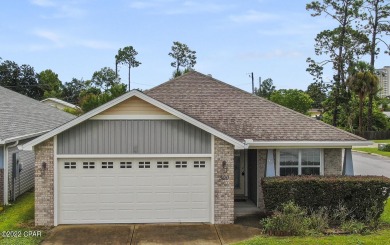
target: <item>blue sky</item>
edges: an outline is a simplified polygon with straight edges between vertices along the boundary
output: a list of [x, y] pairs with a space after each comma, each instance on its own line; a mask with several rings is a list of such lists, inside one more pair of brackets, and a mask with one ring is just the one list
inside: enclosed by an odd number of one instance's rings
[[[312, 81], [312, 77], [306, 72], [306, 57], [314, 57], [314, 36], [324, 29], [332, 27], [332, 19], [321, 17], [312, 18], [305, 8], [307, 1], [301, 0], [288, 1], [260, 0], [235, 1], [229, 0], [199, 0], [195, 1], [163, 0], [134, 1], [118, 0], [107, 1], [101, 0], [18, 0], [0, 2], [1, 13], [0, 18], [0, 57], [4, 60], [13, 60], [20, 65], [28, 64], [34, 67], [37, 72], [47, 69], [51, 69], [58, 74], [62, 82], [70, 81], [72, 77], [90, 79], [94, 71], [106, 66], [114, 68], [114, 57], [118, 49], [131, 45], [138, 51], [138, 59], [143, 65], [132, 70], [132, 88], [148, 89], [168, 80], [174, 69], [170, 65], [171, 59], [168, 54], [174, 40], [187, 44], [193, 50], [197, 51], [197, 59], [196, 70], [245, 90], [251, 91], [251, 82], [248, 73], [254, 72], [256, 85], [259, 77], [273, 79], [277, 89], [286, 88], [306, 89]], [[377, 61], [377, 68], [390, 64], [388, 56], [382, 54]], [[127, 68], [123, 67], [119, 71], [123, 82], [127, 84]], [[327, 77], [333, 76], [328, 72]]]

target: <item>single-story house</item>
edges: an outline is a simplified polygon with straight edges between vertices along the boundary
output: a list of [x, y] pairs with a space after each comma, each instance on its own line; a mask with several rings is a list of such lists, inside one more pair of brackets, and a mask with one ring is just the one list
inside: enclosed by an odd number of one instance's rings
[[34, 187], [34, 175], [35, 157], [33, 151], [22, 151], [18, 150], [18, 145], [21, 145], [61, 125], [75, 117], [72, 115], [54, 108], [45, 104], [0, 86], [0, 181], [0, 205], [5, 204], [13, 200], [26, 191]]
[[77, 110], [81, 109], [79, 107], [75, 105], [57, 98], [48, 98], [43, 100], [40, 102], [47, 104], [56, 108], [60, 110], [71, 109]]
[[330, 175], [353, 174], [351, 147], [357, 145], [367, 145], [371, 143], [364, 139], [251, 94], [196, 71], [192, 71], [144, 92], [133, 90], [23, 145], [24, 150], [34, 150], [36, 155], [36, 198], [35, 221], [37, 225], [120, 223], [203, 222], [221, 224], [234, 223], [234, 199], [249, 199], [259, 208], [265, 209], [260, 181], [264, 176], [291, 175]]

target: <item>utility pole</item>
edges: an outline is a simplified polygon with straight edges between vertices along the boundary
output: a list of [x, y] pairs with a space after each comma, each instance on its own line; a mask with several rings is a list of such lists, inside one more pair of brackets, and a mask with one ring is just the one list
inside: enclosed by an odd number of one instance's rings
[[258, 89], [260, 95], [261, 91], [261, 77], [259, 77], [259, 91]]
[[254, 94], [254, 77], [253, 72], [251, 72], [252, 86], [252, 94]]

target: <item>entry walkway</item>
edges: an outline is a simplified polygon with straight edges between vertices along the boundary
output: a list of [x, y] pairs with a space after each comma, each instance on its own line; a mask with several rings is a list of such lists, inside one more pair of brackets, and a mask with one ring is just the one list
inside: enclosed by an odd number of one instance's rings
[[75, 244], [121, 244], [200, 244], [204, 245], [221, 244], [228, 244], [237, 242], [248, 239], [260, 234], [261, 229], [240, 225], [221, 225], [199, 224], [160, 224], [156, 225], [152, 224], [145, 224], [141, 225], [62, 225], [53, 229], [50, 234], [42, 244], [44, 245]]

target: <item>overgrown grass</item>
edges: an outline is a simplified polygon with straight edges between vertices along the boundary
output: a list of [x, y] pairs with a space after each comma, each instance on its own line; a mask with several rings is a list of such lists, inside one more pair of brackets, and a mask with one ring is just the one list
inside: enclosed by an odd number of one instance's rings
[[[24, 244], [22, 245], [39, 244], [43, 239], [46, 232], [42, 230], [42, 236], [32, 236], [32, 234], [28, 234], [28, 232], [41, 231], [40, 229], [34, 226], [34, 192], [27, 192], [27, 193], [18, 198], [18, 200], [13, 204], [9, 206], [6, 206], [2, 213], [0, 211], [0, 244]], [[8, 235], [13, 235], [20, 236], [22, 237], [4, 237]], [[13, 233], [8, 233], [11, 231]]]
[[376, 148], [353, 148], [353, 150], [358, 151], [369, 153], [372, 153], [388, 157], [390, 157], [390, 152], [380, 151]]
[[266, 235], [255, 237], [255, 238], [237, 243], [236, 245], [253, 245], [268, 244], [273, 245], [286, 244], [290, 245], [299, 244], [307, 245], [316, 244], [324, 244], [329, 245], [338, 244], [342, 245], [347, 244], [347, 245], [364, 244], [390, 244], [390, 198], [385, 207], [385, 209], [380, 219], [383, 223], [382, 229], [367, 235], [357, 235], [359, 234], [349, 235], [310, 236], [300, 237], [280, 237], [266, 236]]

